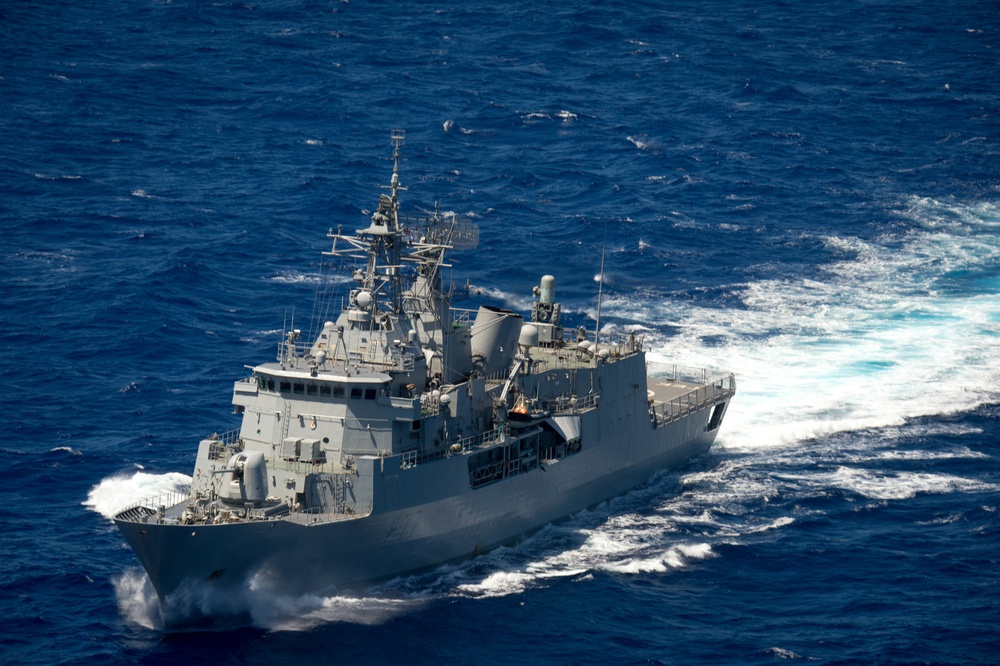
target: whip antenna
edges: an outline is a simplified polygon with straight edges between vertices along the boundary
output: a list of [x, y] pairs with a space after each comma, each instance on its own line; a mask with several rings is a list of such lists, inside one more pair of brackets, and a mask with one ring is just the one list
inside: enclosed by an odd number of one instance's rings
[[595, 335], [595, 347], [594, 352], [596, 357], [599, 351], [599, 342], [600, 320], [603, 287], [607, 233], [607, 223], [605, 223], [604, 234], [604, 239], [602, 247], [602, 251], [600, 272], [598, 277], [599, 281], [599, 289], [597, 309], [597, 313]]

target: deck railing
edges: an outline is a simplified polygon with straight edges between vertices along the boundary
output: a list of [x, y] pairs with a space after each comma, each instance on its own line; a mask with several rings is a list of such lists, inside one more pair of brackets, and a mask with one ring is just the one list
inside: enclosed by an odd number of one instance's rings
[[460, 448], [462, 453], [467, 453], [476, 448], [484, 447], [503, 440], [506, 436], [507, 432], [507, 424], [505, 423], [490, 431], [469, 436], [457, 440], [453, 446]]
[[221, 434], [216, 433], [206, 438], [212, 441], [209, 447], [209, 460], [227, 460], [230, 456], [243, 450], [244, 446], [240, 436], [240, 429], [235, 429]]
[[547, 401], [547, 408], [554, 414], [572, 414], [586, 411], [597, 406], [600, 400], [600, 395], [596, 393], [592, 393], [584, 396], [577, 397], [572, 395], [563, 396]]
[[[729, 374], [716, 379], [710, 383], [706, 383], [688, 392], [670, 400], [662, 402], [655, 402], [650, 405], [650, 415], [657, 427], [670, 423], [698, 411], [722, 402], [731, 397], [735, 392], [735, 375]], [[670, 379], [680, 379], [675, 376]]]
[[137, 501], [116, 512], [116, 517], [135, 522], [147, 522], [150, 516], [158, 515], [162, 519], [162, 512], [169, 508], [185, 502], [190, 498], [189, 491], [172, 491]]

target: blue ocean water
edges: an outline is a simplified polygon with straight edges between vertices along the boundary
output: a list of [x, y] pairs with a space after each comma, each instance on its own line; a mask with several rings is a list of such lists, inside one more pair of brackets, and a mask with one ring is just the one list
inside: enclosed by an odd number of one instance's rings
[[[277, 663], [304, 662], [469, 664], [996, 663], [1000, 660], [1000, 94], [1000, 15], [992, 3], [714, 1], [565, 3], [405, 2], [92, 0], [0, 4], [0, 374], [5, 430], [0, 453], [0, 662], [11, 663]], [[251, 364], [272, 359], [283, 322], [293, 309], [305, 320], [324, 281], [320, 264], [328, 227], [362, 225], [391, 169], [389, 132], [404, 128], [404, 208], [458, 211], [481, 225], [479, 249], [456, 256], [453, 277], [503, 305], [523, 309], [543, 272], [557, 275], [560, 301], [580, 321], [592, 321], [604, 233], [608, 247], [602, 328], [643, 332], [654, 371], [676, 363], [734, 371], [740, 388], [711, 454], [507, 549], [353, 595], [219, 600], [247, 610], [246, 625], [206, 632], [166, 633], [140, 566], [108, 519], [122, 505], [186, 485], [198, 438], [233, 427], [230, 384]]]

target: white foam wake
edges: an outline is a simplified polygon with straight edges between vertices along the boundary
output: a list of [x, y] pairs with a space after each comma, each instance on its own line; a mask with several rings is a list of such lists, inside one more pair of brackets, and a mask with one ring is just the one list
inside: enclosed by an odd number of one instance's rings
[[[310, 594], [293, 597], [270, 585], [265, 575], [257, 575], [244, 590], [220, 592], [208, 584], [186, 588], [162, 610], [144, 572], [133, 568], [113, 580], [122, 616], [132, 623], [156, 629], [164, 627], [162, 611], [175, 621], [201, 617], [239, 617], [261, 629], [303, 632], [323, 623], [380, 624], [449, 598], [493, 598], [519, 594], [564, 580], [587, 580], [597, 571], [619, 576], [672, 574], [717, 556], [717, 545], [745, 542], [767, 532], [781, 530], [811, 512], [796, 508], [796, 517], [768, 508], [772, 499], [787, 503], [793, 499], [828, 496], [830, 489], [839, 489], [875, 500], [906, 500], [918, 494], [996, 492], [997, 486], [949, 474], [895, 470], [872, 471], [863, 465], [898, 459], [907, 464], [921, 454], [894, 456], [891, 448], [879, 448], [855, 438], [845, 438], [842, 446], [832, 443], [817, 450], [812, 447], [767, 448], [756, 453], [729, 454], [705, 471], [663, 475], [648, 485], [579, 515], [564, 524], [550, 525], [515, 547], [501, 548], [473, 560], [443, 567], [432, 573], [392, 581], [361, 594]], [[982, 455], [960, 445], [949, 450], [926, 453], [932, 459], [975, 459]], [[891, 447], [893, 442], [880, 438], [882, 446]], [[921, 427], [907, 427], [901, 431], [921, 431]]]
[[401, 614], [417, 611], [427, 600], [418, 596], [365, 596], [308, 594], [291, 596], [271, 587], [262, 575], [253, 578], [245, 588], [220, 590], [209, 584], [190, 585], [181, 589], [161, 604], [148, 577], [141, 568], [133, 567], [112, 578], [120, 613], [127, 622], [155, 630], [182, 628], [189, 626], [200, 628], [239, 626], [247, 624], [260, 628], [278, 631], [306, 631], [320, 624], [339, 623], [374, 625], [382, 624]]
[[82, 504], [107, 518], [111, 518], [120, 510], [133, 503], [175, 493], [186, 493], [190, 487], [191, 477], [180, 473], [152, 474], [139, 471], [138, 472], [115, 475], [104, 479], [90, 490], [86, 499]]
[[668, 372], [672, 363], [699, 367], [709, 362], [737, 374], [738, 390], [718, 442], [733, 450], [787, 444], [837, 432], [903, 424], [906, 418], [968, 410], [996, 398], [1000, 379], [1000, 277], [1000, 213], [992, 206], [969, 207], [916, 198], [902, 214], [920, 222], [919, 227], [900, 236], [886, 236], [872, 243], [855, 238], [826, 237], [825, 243], [845, 259], [820, 269], [814, 277], [762, 280], [735, 288], [745, 308], [722, 310], [672, 302], [638, 303], [621, 298], [608, 309], [652, 327], [672, 323], [683, 329], [677, 337], [646, 336], [654, 350], [649, 356], [654, 371]]
[[898, 471], [890, 472], [881, 472], [842, 466], [833, 472], [814, 474], [799, 479], [805, 483], [822, 488], [839, 488], [851, 491], [869, 499], [890, 500], [902, 500], [912, 498], [919, 494], [944, 494], [949, 493], [996, 492], [1000, 486], [976, 479], [972, 479], [946, 474]]

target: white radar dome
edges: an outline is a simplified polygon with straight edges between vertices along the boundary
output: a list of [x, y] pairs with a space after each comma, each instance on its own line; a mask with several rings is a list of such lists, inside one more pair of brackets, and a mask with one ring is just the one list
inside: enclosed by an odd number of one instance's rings
[[526, 347], [534, 347], [538, 345], [539, 334], [538, 330], [534, 325], [527, 324], [522, 327], [519, 336], [519, 345]]

